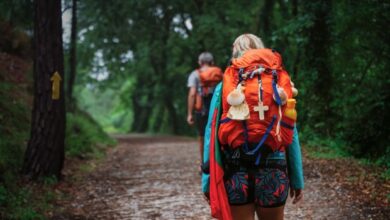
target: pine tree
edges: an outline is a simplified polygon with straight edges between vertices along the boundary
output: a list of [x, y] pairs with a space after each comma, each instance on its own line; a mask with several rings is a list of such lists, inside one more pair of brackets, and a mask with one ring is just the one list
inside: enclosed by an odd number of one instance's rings
[[63, 93], [63, 84], [61, 80], [64, 71], [63, 56], [61, 6], [61, 0], [34, 0], [34, 7], [35, 14], [34, 35], [34, 102], [32, 116], [31, 135], [25, 155], [23, 169], [23, 173], [30, 178], [34, 179], [41, 176], [53, 176], [60, 177], [64, 159], [65, 114], [65, 101]]

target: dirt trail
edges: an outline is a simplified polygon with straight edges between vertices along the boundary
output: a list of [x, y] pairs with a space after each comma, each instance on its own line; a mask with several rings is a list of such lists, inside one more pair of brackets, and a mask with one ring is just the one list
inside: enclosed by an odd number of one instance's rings
[[[118, 136], [119, 146], [109, 151], [106, 159], [97, 166], [95, 170], [80, 180], [76, 187], [73, 183], [72, 196], [58, 203], [64, 208], [63, 213], [52, 218], [55, 219], [210, 219], [208, 204], [203, 200], [200, 190], [200, 178], [197, 173], [196, 160], [198, 153], [197, 144], [193, 139], [174, 137], [151, 137], [126, 135], [128, 136]], [[337, 183], [337, 163], [342, 166], [343, 162], [338, 162], [328, 167], [324, 161], [314, 161], [305, 157], [305, 174], [306, 178], [305, 199], [298, 205], [292, 205], [289, 200], [286, 210], [286, 219], [389, 219], [389, 209], [387, 205], [366, 202], [371, 200], [358, 202], [353, 190], [348, 184]]]

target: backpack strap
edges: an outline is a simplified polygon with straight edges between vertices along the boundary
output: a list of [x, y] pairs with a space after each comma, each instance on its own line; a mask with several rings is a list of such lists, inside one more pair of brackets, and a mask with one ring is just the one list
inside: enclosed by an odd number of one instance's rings
[[[277, 120], [278, 116], [274, 115], [271, 122], [268, 126], [265, 133], [264, 134], [259, 142], [253, 150], [249, 150], [248, 141], [248, 130], [247, 125], [245, 120], [242, 121], [243, 126], [244, 130], [244, 134], [243, 132], [245, 142], [243, 147], [244, 151], [245, 154], [250, 155], [254, 155], [258, 153], [255, 164], [258, 165], [260, 164], [261, 154], [259, 151], [260, 147], [261, 148], [268, 137]], [[277, 91], [277, 72], [276, 70], [272, 70], [273, 79], [272, 82], [273, 92], [275, 96], [276, 102], [278, 105], [280, 110], [282, 103], [280, 97]], [[244, 68], [240, 68], [238, 72], [238, 75], [239, 79], [238, 84], [245, 80], [243, 76], [244, 72]], [[261, 66], [258, 70], [258, 75], [259, 79], [257, 80], [261, 80], [261, 72], [265, 70]], [[250, 73], [250, 78], [254, 77], [253, 71], [251, 75]], [[227, 120], [223, 118], [222, 123], [227, 122]], [[260, 94], [261, 97], [263, 95], [261, 94]], [[260, 92], [262, 93], [262, 91], [258, 91]], [[277, 123], [279, 124], [279, 120]]]
[[244, 147], [244, 151], [245, 153], [249, 151], [248, 140], [248, 130], [246, 122], [246, 120], [241, 121], [243, 122], [244, 134], [244, 141], [245, 139]]
[[201, 94], [199, 95], [203, 96], [203, 92], [200, 78], [200, 74], [201, 72], [199, 68], [197, 69], [196, 70], [196, 71], [198, 75], [198, 82], [196, 90], [198, 94]]
[[240, 68], [238, 72], [238, 75], [239, 79], [238, 84], [242, 82], [244, 80], [243, 76], [244, 72], [244, 68]]
[[280, 106], [282, 105], [281, 99], [277, 90], [277, 83], [278, 81], [277, 70], [272, 70], [273, 79], [272, 82], [273, 92], [275, 96], [275, 100], [279, 107]]
[[[264, 134], [259, 142], [253, 150], [249, 150], [248, 141], [248, 130], [247, 125], [245, 120], [243, 120], [242, 124], [243, 122], [244, 133], [243, 133], [245, 141], [244, 146], [244, 153], [248, 155], [254, 155], [258, 153], [255, 164], [259, 165], [261, 157], [261, 153], [259, 151], [260, 147], [261, 148], [268, 137], [276, 121], [277, 117], [278, 116], [274, 115], [271, 122], [268, 126], [265, 133]], [[275, 95], [276, 99], [280, 101], [279, 102], [278, 105], [281, 106], [281, 103], [279, 95], [276, 88], [277, 82], [277, 74], [276, 70], [272, 70], [273, 78], [273, 82], [272, 82]], [[260, 66], [256, 73], [258, 74], [258, 79], [261, 83], [261, 72], [265, 70], [264, 68]], [[242, 69], [239, 69], [239, 83], [245, 79], [241, 76], [244, 72], [244, 68], [240, 68]], [[251, 79], [254, 75], [254, 71], [249, 75]], [[262, 96], [262, 92], [260, 89], [260, 96]]]
[[[244, 141], [245, 139], [244, 148], [244, 152], [245, 152], [249, 151], [248, 142], [248, 131], [247, 127], [246, 122], [244, 119], [242, 122], [244, 130]], [[239, 84], [244, 80], [245, 80], [243, 76], [244, 72], [244, 68], [240, 68], [238, 72], [238, 75], [239, 79], [238, 84]]]
[[272, 70], [273, 79], [272, 82], [273, 91], [275, 98], [275, 100], [278, 106], [279, 117], [276, 128], [276, 135], [279, 141], [281, 141], [280, 130], [280, 124], [282, 116], [282, 103], [281, 99], [277, 90], [277, 80], [278, 82], [277, 70], [273, 69], [275, 70]]
[[220, 120], [219, 123], [221, 124], [226, 123], [230, 121], [231, 121], [231, 119], [227, 117], [225, 118]]
[[[247, 151], [246, 154], [251, 155], [255, 154], [260, 148], [264, 143], [268, 136], [271, 132], [273, 126], [274, 126], [276, 120], [276, 116], [275, 114], [272, 118], [272, 120], [270, 124], [268, 125], [267, 129], [264, 134], [260, 141], [255, 148], [256, 149], [250, 150], [252, 151]], [[260, 158], [256, 159], [259, 160], [259, 159]]]

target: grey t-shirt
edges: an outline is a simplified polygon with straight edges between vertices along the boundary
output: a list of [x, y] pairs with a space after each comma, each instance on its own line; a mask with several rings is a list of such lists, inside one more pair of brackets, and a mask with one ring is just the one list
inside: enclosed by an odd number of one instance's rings
[[196, 87], [198, 90], [198, 88], [200, 85], [200, 83], [199, 74], [197, 70], [195, 70], [191, 72], [188, 78], [187, 85], [187, 87]]

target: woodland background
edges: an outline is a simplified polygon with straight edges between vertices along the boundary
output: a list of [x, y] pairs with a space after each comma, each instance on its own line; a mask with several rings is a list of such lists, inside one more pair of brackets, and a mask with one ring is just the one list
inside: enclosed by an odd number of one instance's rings
[[[299, 91], [298, 99], [299, 129], [303, 143], [313, 154], [323, 157], [355, 157], [364, 162], [388, 167], [390, 163], [389, 92], [390, 46], [389, 42], [390, 2], [385, 0], [338, 1], [318, 0], [217, 0], [213, 1], [203, 0], [184, 1], [178, 0], [113, 1], [95, 0], [62, 0], [62, 7], [65, 72], [65, 86], [67, 101], [65, 149], [66, 157], [79, 157], [84, 158], [102, 156], [105, 147], [116, 144], [106, 133], [157, 133], [195, 136], [195, 129], [186, 125], [186, 82], [188, 75], [197, 65], [197, 55], [206, 50], [214, 54], [218, 66], [225, 68], [230, 60], [232, 43], [237, 36], [243, 33], [252, 33], [260, 36], [268, 47], [276, 49], [282, 54], [286, 68]], [[18, 177], [30, 132], [33, 87], [32, 67], [32, 43], [34, 15], [32, 0], [0, 0], [0, 199], [0, 211], [13, 207], [14, 218], [19, 218], [19, 212], [28, 217], [38, 215], [34, 206], [19, 210], [29, 193], [29, 188], [19, 188], [13, 184], [20, 181]], [[56, 178], [45, 177], [43, 182], [51, 184]], [[16, 63], [16, 68], [5, 68], [11, 61]], [[390, 177], [388, 172], [383, 174], [385, 179]]]

